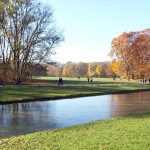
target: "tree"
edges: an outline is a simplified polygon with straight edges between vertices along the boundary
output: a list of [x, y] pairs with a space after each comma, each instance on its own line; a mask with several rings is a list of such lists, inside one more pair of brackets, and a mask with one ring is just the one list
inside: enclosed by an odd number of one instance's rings
[[51, 76], [58, 77], [62, 76], [63, 66], [61, 63], [55, 62], [57, 63], [53, 64], [47, 65], [47, 75]]
[[77, 77], [76, 64], [70, 61], [68, 62], [65, 64], [64, 63], [63, 70], [63, 74], [62, 72], [63, 75], [61, 76], [72, 77]]
[[1, 16], [0, 27], [0, 32], [1, 36], [0, 45], [1, 45], [0, 54], [2, 56], [3, 64], [7, 64], [11, 70], [11, 75], [13, 75], [13, 79], [17, 81], [25, 78], [30, 74], [34, 67], [38, 66], [41, 63], [45, 63], [51, 61], [51, 57], [54, 53], [53, 48], [55, 48], [63, 39], [61, 32], [58, 32], [52, 19], [53, 15], [53, 10], [49, 7], [45, 7], [40, 3], [33, 0], [24, 0], [26, 1], [18, 0], [14, 2], [10, 0], [6, 3], [1, 2], [4, 8], [3, 12]]
[[107, 75], [106, 76], [106, 71], [107, 65], [105, 64], [99, 64], [98, 66], [97, 64], [96, 72], [99, 77], [106, 77]]
[[123, 60], [117, 60], [119, 61], [115, 61], [113, 62], [112, 60], [112, 64], [111, 62], [110, 66], [113, 72], [112, 73], [112, 77], [115, 78], [118, 76], [119, 78], [119, 76], [123, 78], [126, 78], [127, 76], [126, 71], [125, 67], [126, 68], [125, 64], [124, 64]]
[[129, 36], [128, 34], [124, 32], [123, 34], [116, 38], [112, 40], [111, 49], [111, 51], [109, 55], [112, 55], [110, 56], [115, 58], [114, 59], [113, 61], [115, 62], [121, 59], [124, 61], [126, 70], [127, 77], [130, 78], [132, 63], [132, 50], [130, 46], [131, 45]]
[[88, 73], [87, 73], [89, 77], [97, 76], [96, 75], [96, 69], [97, 65], [94, 63], [89, 63], [88, 66]]
[[[133, 32], [126, 33], [124, 32], [123, 34], [112, 40], [111, 50], [109, 54], [113, 59], [112, 63], [116, 64], [119, 66], [116, 68], [121, 68], [119, 69], [125, 68], [125, 72], [129, 80], [132, 76], [133, 80], [136, 76], [136, 78], [143, 78], [148, 76], [150, 60], [150, 29], [146, 29], [148, 30]], [[123, 63], [120, 63], [121, 62]]]
[[137, 78], [140, 77], [142, 78], [147, 77], [150, 70], [150, 42], [150, 37], [149, 39], [150, 34], [150, 30], [145, 30], [143, 31], [142, 31], [140, 35], [136, 38], [132, 45], [132, 49], [134, 50], [134, 59], [133, 57], [134, 64], [134, 68]]
[[88, 64], [83, 62], [79, 62], [76, 67], [77, 76], [80, 77], [86, 77], [87, 76], [88, 68]]
[[[37, 65], [37, 67], [33, 68], [33, 69], [32, 73], [33, 71], [32, 75], [35, 76], [47, 76], [47, 66], [45, 65], [38, 64], [40, 65]], [[34, 64], [33, 63], [33, 65], [34, 65]], [[32, 67], [32, 66], [31, 65], [31, 67]]]

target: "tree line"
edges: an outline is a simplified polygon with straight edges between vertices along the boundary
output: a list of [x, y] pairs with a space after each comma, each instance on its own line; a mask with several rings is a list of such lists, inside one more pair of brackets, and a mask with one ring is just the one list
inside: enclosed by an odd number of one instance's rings
[[132, 32], [127, 33], [125, 32], [116, 38], [112, 40], [110, 53], [108, 55], [112, 58], [112, 62], [100, 62], [90, 63], [78, 62], [80, 63], [67, 62], [66, 64], [56, 63], [55, 65], [45, 66], [45, 75], [52, 76], [76, 77], [100, 77], [105, 78], [109, 77], [116, 78], [116, 77], [123, 78], [127, 78], [128, 80], [133, 79], [140, 79], [147, 80], [150, 76], [150, 29], [147, 29], [142, 31]]
[[112, 58], [112, 62], [107, 62], [85, 63], [82, 62], [78, 63], [69, 62], [63, 65], [59, 63], [55, 65], [51, 66], [48, 67], [47, 75], [52, 76], [56, 76], [77, 77], [102, 77], [107, 78], [105, 77], [110, 77], [117, 78], [115, 77], [124, 78], [128, 78], [128, 80], [133, 79], [140, 79], [147, 80], [150, 76], [150, 29], [146, 29], [141, 31], [131, 32], [128, 33], [124, 32], [120, 35], [112, 40], [110, 53], [108, 55]]
[[70, 61], [64, 64], [58, 63], [58, 62], [53, 65], [45, 65], [39, 66], [39, 69], [35, 69], [34, 73], [35, 77], [36, 75], [39, 76], [39, 75], [44, 76], [61, 77], [94, 77], [111, 78], [116, 78], [117, 76], [115, 72], [111, 69], [111, 63], [109, 62], [102, 62], [86, 63], [82, 62], [76, 63]]

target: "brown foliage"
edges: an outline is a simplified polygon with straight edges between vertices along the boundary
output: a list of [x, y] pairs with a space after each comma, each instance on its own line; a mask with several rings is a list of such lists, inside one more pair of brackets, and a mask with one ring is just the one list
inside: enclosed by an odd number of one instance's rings
[[[112, 64], [114, 65], [112, 66], [119, 65], [115, 67], [117, 68], [117, 71], [119, 67], [121, 68], [125, 68], [125, 72], [127, 77], [130, 78], [142, 78], [147, 77], [149, 76], [150, 68], [150, 29], [148, 29], [141, 31], [125, 33], [127, 32], [122, 33], [122, 35], [118, 36], [119, 37], [113, 39], [112, 42], [111, 46], [111, 50], [109, 54], [109, 56], [113, 58]], [[122, 61], [124, 63], [121, 63], [118, 65], [118, 61]]]

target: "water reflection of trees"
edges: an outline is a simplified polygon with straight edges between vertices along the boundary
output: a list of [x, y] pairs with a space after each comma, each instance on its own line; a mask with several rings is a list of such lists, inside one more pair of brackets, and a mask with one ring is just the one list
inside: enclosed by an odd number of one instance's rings
[[137, 112], [148, 110], [150, 110], [150, 101], [149, 96], [150, 98], [150, 92], [137, 92], [139, 93], [135, 93], [121, 94], [111, 95], [111, 102], [110, 107], [111, 117], [118, 115], [123, 115], [132, 113]]
[[[0, 121], [1, 119], [0, 128], [0, 137], [9, 137], [9, 135], [16, 135], [25, 134], [33, 132], [40, 131], [53, 128], [60, 127], [61, 124], [65, 123], [64, 119], [67, 118], [65, 117], [67, 111], [72, 118], [70, 111], [72, 111], [71, 105], [71, 101], [69, 100], [70, 101], [64, 100], [66, 101], [62, 102], [58, 100], [57, 105], [54, 101], [48, 102], [43, 102], [25, 103], [6, 105], [0, 105]], [[110, 117], [132, 113], [136, 111], [150, 110], [150, 92], [143, 92], [139, 93], [121, 94], [115, 95], [111, 95], [110, 98], [107, 96], [104, 97], [102, 96], [100, 101], [98, 97], [97, 105], [96, 105], [99, 110], [99, 105], [102, 106], [101, 113], [102, 111], [101, 115], [106, 115]], [[96, 107], [92, 108], [92, 103], [90, 103], [90, 109], [94, 109], [95, 112]], [[65, 114], [59, 114], [64, 112], [65, 109]], [[67, 101], [67, 106], [64, 102], [66, 102]], [[82, 110], [84, 108], [80, 106]], [[70, 106], [69, 111], [68, 106]], [[79, 109], [79, 105], [78, 107], [77, 111]], [[81, 116], [80, 114], [80, 120], [81, 118], [82, 114]], [[66, 111], [65, 108], [68, 109]], [[61, 115], [60, 119], [59, 115]], [[69, 102], [70, 105], [68, 105]], [[103, 102], [101, 103], [98, 102]]]
[[[29, 133], [43, 130], [50, 129], [51, 124], [53, 124], [53, 127], [54, 129], [56, 124], [52, 122], [55, 122], [55, 115], [54, 117], [51, 113], [51, 107], [55, 107], [55, 105], [54, 103], [52, 104], [44, 102], [42, 103], [34, 102], [36, 103], [24, 103], [14, 104], [4, 105], [0, 105], [0, 118], [1, 122], [0, 129], [1, 134], [5, 134], [2, 136], [6, 137], [10, 134], [14, 135], [18, 133], [18, 134]], [[3, 133], [3, 131], [4, 129], [5, 131], [5, 133]], [[8, 130], [6, 132], [5, 128], [6, 129]]]

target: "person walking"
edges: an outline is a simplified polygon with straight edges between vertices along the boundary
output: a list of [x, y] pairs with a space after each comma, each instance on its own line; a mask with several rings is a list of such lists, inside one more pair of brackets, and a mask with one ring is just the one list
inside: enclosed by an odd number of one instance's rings
[[145, 83], [146, 85], [147, 80], [145, 77]]
[[93, 83], [93, 79], [91, 77], [91, 85]]
[[89, 78], [87, 79], [88, 81], [88, 85], [89, 83]]
[[63, 85], [63, 81], [62, 78], [59, 78], [58, 85]]

